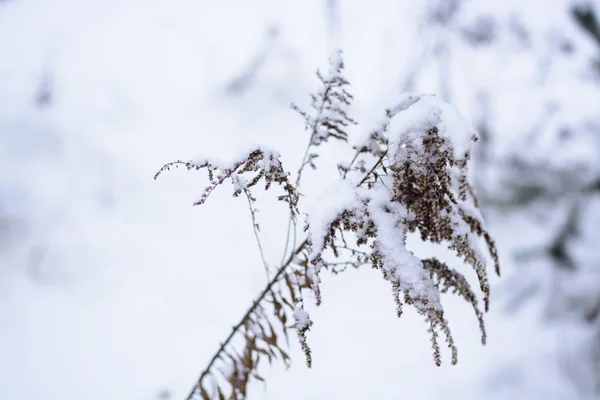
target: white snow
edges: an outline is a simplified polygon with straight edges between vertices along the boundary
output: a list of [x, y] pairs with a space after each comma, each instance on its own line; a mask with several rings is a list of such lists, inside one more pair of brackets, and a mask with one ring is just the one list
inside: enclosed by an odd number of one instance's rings
[[[325, 63], [328, 55], [323, 1], [221, 1], [14, 0], [0, 2], [0, 345], [0, 398], [8, 400], [133, 400], [154, 400], [163, 389], [174, 399], [183, 398], [213, 352], [265, 283], [246, 207], [225, 188], [205, 207], [189, 207], [206, 180], [204, 172], [168, 173], [155, 183], [151, 177], [163, 163], [201, 153], [220, 165], [230, 165], [260, 142], [280, 151], [285, 167], [296, 169], [308, 137], [288, 103], [302, 100], [315, 85], [314, 68]], [[504, 217], [488, 220], [501, 253], [503, 280], [492, 280], [492, 311], [487, 316], [488, 346], [482, 349], [469, 307], [451, 297], [442, 299], [460, 352], [458, 366], [433, 367], [428, 339], [421, 318], [408, 310], [401, 321], [390, 310], [389, 285], [368, 268], [322, 278], [329, 294], [323, 306], [311, 311], [313, 368], [305, 369], [302, 352], [292, 343], [293, 368], [264, 368], [266, 383], [251, 386], [251, 399], [468, 399], [586, 400], [590, 397], [576, 390], [571, 377], [588, 379], [582, 368], [588, 331], [562, 320], [551, 325], [543, 321], [546, 296], [510, 314], [503, 307], [512, 291], [507, 277], [529, 278], [512, 264], [515, 252], [547, 241], [565, 208], [563, 202], [510, 219]], [[599, 168], [597, 87], [579, 82], [590, 71], [588, 61], [597, 55], [597, 44], [580, 29], [565, 10], [571, 3], [585, 3], [597, 8], [597, 2], [580, 0], [541, 1], [463, 2], [454, 33], [441, 32], [452, 49], [446, 82], [450, 87], [450, 100], [471, 123], [484, 113], [479, 91], [492, 93], [487, 111], [493, 132], [494, 158], [513, 154], [548, 166], [549, 175], [572, 162], [583, 168], [583, 184]], [[400, 97], [408, 73], [419, 67], [411, 89], [419, 93], [439, 93], [438, 59], [427, 57], [440, 30], [418, 24], [424, 10], [422, 1], [339, 2], [341, 45], [358, 121], [374, 120], [391, 104], [414, 102]], [[226, 86], [262, 45], [266, 26], [279, 25], [281, 33], [272, 54], [246, 93], [237, 97], [223, 94]], [[280, 259], [287, 209], [280, 213], [268, 202], [261, 210], [261, 229], [267, 257]], [[572, 281], [588, 293], [598, 279], [593, 267], [597, 212], [589, 214], [576, 254], [589, 279]], [[461, 43], [460, 24], [482, 14], [495, 18], [498, 43], [470, 48]], [[45, 110], [34, 109], [33, 100], [45, 70], [53, 77], [53, 103]], [[546, 262], [530, 263], [533, 282], [550, 294], [556, 288]], [[338, 176], [335, 170], [318, 169], [302, 187], [318, 194]], [[546, 115], [546, 104], [558, 101], [562, 108], [551, 116], [546, 134], [528, 142], [528, 135]], [[548, 38], [550, 29], [573, 40], [575, 53], [562, 56]], [[444, 257], [446, 252], [410, 244], [416, 254]], [[529, 27], [529, 39], [524, 45], [513, 28], [520, 23]], [[469, 130], [457, 116], [447, 131], [460, 127], [466, 141]], [[339, 208], [336, 202], [322, 215], [329, 217]], [[502, 187], [502, 179], [488, 179], [491, 187]], [[414, 280], [422, 279], [414, 269], [404, 270]], [[565, 368], [561, 355], [572, 354]], [[565, 126], [573, 135], [562, 140]], [[503, 178], [504, 169], [488, 175]], [[325, 154], [338, 162], [339, 154]]]
[[[381, 187], [372, 194], [372, 199], [369, 205], [369, 211], [377, 228], [379, 248], [383, 256], [383, 266], [388, 272], [392, 272], [402, 285], [401, 289], [406, 291], [413, 298], [427, 299], [427, 307], [437, 310], [441, 310], [440, 295], [427, 271], [423, 267], [421, 260], [405, 247], [405, 238], [406, 230], [401, 223], [408, 213], [403, 205], [389, 202], [389, 193]], [[383, 207], [391, 207], [391, 213], [384, 212]]]
[[324, 244], [324, 238], [326, 237], [330, 224], [345, 210], [352, 209], [358, 205], [358, 200], [354, 184], [347, 180], [343, 180], [339, 179], [328, 188], [326, 190], [307, 210], [309, 228], [308, 233], [313, 244], [313, 248], [309, 257], [312, 261], [323, 250]]
[[301, 331], [309, 327], [313, 323], [310, 319], [309, 315], [303, 308], [298, 305], [297, 304], [294, 310], [294, 316], [296, 320], [295, 328], [300, 331]]

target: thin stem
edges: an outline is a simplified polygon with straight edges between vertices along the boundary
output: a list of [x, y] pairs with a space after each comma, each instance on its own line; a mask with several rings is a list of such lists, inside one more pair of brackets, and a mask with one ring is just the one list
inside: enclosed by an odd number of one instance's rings
[[346, 179], [347, 174], [351, 169], [354, 163], [357, 159], [361, 153], [361, 152], [362, 151], [358, 150], [348, 166], [348, 170], [344, 171], [344, 173], [342, 177], [342, 179]]
[[346, 250], [357, 253], [363, 254], [364, 255], [369, 256], [372, 254], [363, 251], [348, 247], [344, 246], [336, 246], [337, 249], [341, 249]]
[[359, 262], [347, 261], [340, 261], [338, 262], [328, 262], [327, 261], [326, 266], [337, 266], [341, 265], [348, 266], [353, 266], [357, 267], [361, 265], [367, 264], [370, 262], [366, 261]]
[[258, 227], [256, 220], [256, 211], [253, 207], [253, 203], [251, 199], [251, 195], [248, 189], [244, 187], [244, 192], [247, 198], [252, 220], [253, 229], [255, 237], [259, 250], [262, 262], [268, 279], [270, 278], [269, 268], [265, 258], [263, 249], [259, 234]]
[[[325, 104], [324, 100], [328, 94], [332, 86], [327, 86], [324, 92], [321, 104], [318, 111], [317, 116], [314, 122], [309, 142], [305, 150], [303, 158], [300, 166], [297, 173], [298, 173], [294, 188], [298, 190], [301, 181], [302, 173], [304, 169], [307, 164], [309, 153], [313, 143], [314, 138], [317, 133], [317, 128], [319, 124], [321, 116], [323, 112]], [[290, 234], [292, 230], [292, 224], [294, 229], [294, 238], [292, 247], [296, 246], [295, 245], [296, 239], [296, 226], [293, 215], [290, 216], [287, 229], [285, 246], [284, 251], [282, 257], [282, 262], [285, 258], [289, 247]]]
[[291, 215], [290, 214], [290, 218], [288, 220], [287, 232], [286, 237], [284, 250], [282, 256], [281, 262], [279, 263], [283, 263], [287, 254], [287, 253], [289, 246], [290, 235], [292, 222], [293, 219]]
[[[298, 175], [295, 184], [295, 185], [296, 190], [299, 186], [302, 174], [304, 168], [307, 164], [307, 161], [310, 149], [312, 145], [313, 138], [315, 134], [315, 130], [314, 129], [311, 135], [309, 144], [306, 148], [301, 165], [301, 166], [298, 171]], [[316, 126], [317, 122], [315, 122]]]
[[305, 151], [301, 166], [298, 171], [298, 174], [295, 185], [296, 190], [299, 186], [303, 170], [307, 163], [310, 148], [312, 147], [313, 140], [317, 133], [317, 129], [319, 125], [321, 116], [322, 116], [325, 105], [325, 101], [331, 89], [331, 84], [327, 85], [323, 94], [321, 98], [321, 105], [320, 105], [313, 125], [309, 143]]
[[382, 162], [388, 151], [386, 150], [381, 156], [378, 160], [373, 166], [370, 170], [363, 178], [359, 183], [357, 186], [360, 187], [369, 177]]

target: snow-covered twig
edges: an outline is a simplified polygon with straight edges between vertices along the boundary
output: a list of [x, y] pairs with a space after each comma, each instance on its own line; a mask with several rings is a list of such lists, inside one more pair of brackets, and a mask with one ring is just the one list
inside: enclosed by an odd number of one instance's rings
[[[290, 214], [284, 259], [261, 292], [203, 370], [187, 399], [246, 399], [249, 379], [263, 379], [258, 373], [259, 361], [265, 356], [269, 362], [280, 357], [287, 366], [290, 358], [279, 343], [277, 331], [286, 336], [291, 317], [309, 368], [312, 362], [311, 350], [307, 342], [307, 332], [314, 326], [305, 307], [303, 292], [308, 291], [315, 296], [317, 305], [321, 304], [320, 272], [325, 269], [341, 273], [339, 266], [359, 266], [368, 263], [382, 272], [384, 279], [390, 282], [399, 317], [404, 304], [410, 305], [425, 317], [431, 337], [434, 362], [441, 366], [441, 352], [437, 339], [442, 332], [452, 355], [452, 364], [457, 363], [457, 351], [439, 295], [449, 291], [459, 295], [474, 308], [485, 344], [486, 336], [482, 313], [475, 295], [464, 276], [436, 258], [420, 259], [406, 247], [408, 233], [418, 233], [424, 242], [449, 244], [449, 248], [476, 272], [484, 299], [484, 311], [489, 308], [489, 287], [484, 259], [475, 238], [483, 237], [499, 274], [498, 257], [493, 240], [486, 231], [467, 177], [471, 143], [477, 140], [477, 134], [453, 107], [430, 95], [404, 95], [396, 106], [386, 110], [383, 120], [364, 141], [354, 146], [358, 153], [348, 166], [339, 166], [343, 178], [334, 187], [334, 195], [328, 196], [308, 213], [305, 239], [286, 256], [299, 212], [299, 185], [306, 164], [316, 169], [314, 149], [330, 139], [348, 141], [347, 126], [355, 123], [345, 112], [353, 97], [345, 89], [349, 82], [342, 76], [341, 53], [332, 55], [330, 71], [326, 75], [316, 73], [324, 87], [312, 96], [313, 114], [292, 106], [304, 118], [310, 139], [294, 185], [290, 184], [290, 175], [283, 167], [276, 152], [261, 147], [250, 152], [247, 157], [229, 165], [219, 165], [204, 159], [199, 162], [177, 162], [165, 165], [159, 172], [181, 164], [190, 169], [208, 169], [210, 183], [196, 204], [203, 204], [215, 189], [229, 179], [234, 184], [234, 196], [245, 193], [251, 211], [253, 227], [264, 266], [268, 268], [259, 236], [251, 188], [264, 178], [266, 190], [275, 182], [285, 193], [277, 198], [288, 204]], [[345, 234], [355, 237], [356, 249], [349, 246]], [[234, 342], [236, 337], [245, 342], [240, 353]], [[216, 378], [215, 371], [221, 372], [225, 381]], [[206, 387], [206, 377], [211, 377], [212, 387]], [[278, 330], [272, 325], [278, 321]]]

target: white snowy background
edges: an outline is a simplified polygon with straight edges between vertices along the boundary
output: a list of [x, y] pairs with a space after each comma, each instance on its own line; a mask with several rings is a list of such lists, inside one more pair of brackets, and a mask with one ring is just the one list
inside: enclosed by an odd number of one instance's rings
[[[569, 1], [469, 2], [460, 18], [469, 19], [469, 12], [500, 17], [514, 11], [536, 33], [530, 40], [542, 41], [552, 30], [575, 38], [576, 54], [564, 60], [543, 45], [524, 53], [508, 38], [490, 50], [461, 46], [457, 36], [423, 22], [424, 1], [135, 0], [0, 0], [0, 400], [179, 399], [185, 396], [210, 357], [266, 281], [245, 202], [223, 187], [202, 207], [192, 207], [207, 181], [204, 173], [175, 170], [153, 181], [154, 172], [165, 162], [205, 154], [226, 158], [253, 143], [264, 143], [282, 152], [284, 165], [296, 170], [308, 138], [301, 119], [288, 104], [308, 105], [308, 93], [317, 87], [315, 68], [325, 68], [331, 47], [341, 46], [355, 102], [354, 115], [364, 129], [403, 91], [403, 82], [434, 44], [448, 41], [457, 57], [443, 66], [449, 73], [440, 83], [439, 62], [425, 63], [414, 84], [420, 91], [453, 93], [450, 99], [474, 123], [482, 119], [477, 88], [491, 93], [494, 130], [503, 132], [492, 144], [499, 155], [524, 150], [523, 132], [536, 124], [536, 103], [553, 96], [569, 106], [563, 119], [551, 123], [574, 124], [600, 113], [600, 86], [581, 82], [580, 64], [599, 50], [567, 21]], [[397, 320], [387, 281], [368, 267], [334, 276], [322, 273], [323, 305], [309, 309], [315, 322], [308, 339], [313, 351], [313, 369], [307, 369], [298, 345], [291, 339], [293, 366], [288, 370], [279, 365], [262, 370], [267, 382], [252, 385], [249, 399], [591, 399], [589, 371], [565, 367], [565, 355], [576, 359], [588, 327], [544, 318], [548, 293], [538, 296], [513, 312], [506, 311], [516, 272], [512, 262], [515, 249], [542, 236], [545, 228], [528, 221], [508, 224], [501, 217], [488, 222], [498, 242], [504, 277], [492, 279], [492, 305], [487, 317], [488, 346], [480, 346], [478, 326], [469, 305], [450, 297], [444, 298], [459, 351], [459, 365], [435, 367], [425, 323], [412, 311]], [[280, 259], [285, 237], [286, 208], [262, 195], [259, 207], [267, 258], [273, 265]], [[336, 146], [322, 146], [318, 172], [307, 171], [303, 186], [306, 206], [327, 189], [336, 178], [335, 164], [349, 156]], [[557, 168], [580, 163], [591, 176], [600, 167], [599, 124], [593, 134], [550, 158]], [[533, 161], [556, 150], [550, 134], [530, 154]], [[551, 280], [549, 268], [532, 266], [536, 280]], [[553, 78], [531, 90], [529, 85], [541, 72]]]

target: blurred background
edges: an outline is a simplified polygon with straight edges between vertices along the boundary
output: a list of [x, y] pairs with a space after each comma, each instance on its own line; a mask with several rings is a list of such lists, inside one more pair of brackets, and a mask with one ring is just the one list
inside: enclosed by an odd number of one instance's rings
[[[596, 0], [398, 0], [394, 1], [324, 0], [283, 1], [271, 0], [0, 0], [0, 400], [179, 399], [185, 396], [210, 357], [266, 281], [245, 203], [223, 188], [202, 207], [191, 207], [206, 183], [205, 174], [174, 170], [154, 182], [153, 175], [165, 162], [204, 154], [227, 158], [253, 143], [263, 143], [282, 152], [284, 164], [296, 170], [309, 135], [288, 104], [309, 105], [308, 93], [318, 87], [315, 68], [326, 68], [331, 49], [341, 47], [355, 102], [353, 115], [364, 132], [405, 91], [435, 93], [456, 106], [481, 134], [471, 174], [490, 230], [497, 241], [503, 269], [501, 279], [493, 276], [487, 347], [480, 346], [477, 324], [468, 305], [449, 297], [445, 301], [459, 351], [459, 365], [435, 367], [424, 322], [412, 312], [397, 320], [387, 282], [369, 268], [323, 277], [323, 305], [310, 311], [315, 323], [308, 338], [313, 351], [313, 368], [308, 370], [295, 340], [291, 340], [293, 367], [264, 367], [265, 382], [250, 387], [250, 399], [600, 399], [600, 3]], [[275, 266], [283, 251], [286, 207], [266, 200], [259, 215], [267, 260]], [[322, 147], [318, 172], [307, 171], [304, 188], [308, 203], [330, 185], [338, 174], [334, 165], [348, 154], [334, 146]]]

